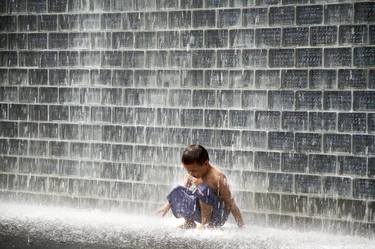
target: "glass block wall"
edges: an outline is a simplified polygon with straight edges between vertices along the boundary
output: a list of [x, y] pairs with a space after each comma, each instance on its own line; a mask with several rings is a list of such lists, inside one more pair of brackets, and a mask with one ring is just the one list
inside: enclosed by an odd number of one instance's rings
[[357, 234], [375, 231], [375, 1], [323, 0], [42, 0], [0, 0], [0, 191], [1, 199], [83, 207], [119, 208], [125, 210], [149, 211], [163, 203], [171, 186], [178, 184], [184, 173], [180, 165], [180, 153], [187, 144], [200, 143], [208, 148], [212, 162], [226, 173], [237, 201], [248, 224], [263, 224], [321, 230], [337, 230]]

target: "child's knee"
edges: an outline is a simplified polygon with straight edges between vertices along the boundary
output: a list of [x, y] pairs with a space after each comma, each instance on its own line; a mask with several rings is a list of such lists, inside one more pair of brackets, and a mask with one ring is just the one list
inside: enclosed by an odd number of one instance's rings
[[171, 201], [171, 199], [179, 198], [183, 198], [182, 197], [186, 192], [186, 188], [185, 188], [182, 186], [178, 186], [174, 188], [169, 192], [169, 194], [167, 196], [168, 201]]
[[174, 191], [181, 191], [185, 192], [186, 190], [186, 188], [182, 186], [178, 186], [173, 189], [171, 190]]
[[202, 184], [197, 185], [198, 194], [201, 196], [209, 196], [210, 194], [210, 189], [208, 185], [204, 183], [200, 183]]
[[186, 193], [188, 189], [186, 187], [182, 186], [177, 186], [173, 188], [170, 193], [174, 192], [175, 193]]
[[200, 201], [213, 206], [217, 198], [215, 193], [208, 185], [203, 183], [204, 184], [199, 184], [197, 187], [196, 195]]

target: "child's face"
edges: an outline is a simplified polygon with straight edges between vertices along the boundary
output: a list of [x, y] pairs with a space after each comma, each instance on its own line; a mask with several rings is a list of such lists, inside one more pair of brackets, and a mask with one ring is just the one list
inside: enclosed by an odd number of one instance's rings
[[189, 174], [190, 175], [196, 178], [200, 178], [204, 175], [206, 174], [208, 167], [208, 161], [207, 161], [200, 165], [196, 163], [191, 164], [187, 165], [188, 164], [182, 164], [185, 169], [186, 169]]

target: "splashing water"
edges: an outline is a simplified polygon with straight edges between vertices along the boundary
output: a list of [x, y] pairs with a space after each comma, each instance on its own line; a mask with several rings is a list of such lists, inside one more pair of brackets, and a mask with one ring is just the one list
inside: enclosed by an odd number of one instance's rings
[[171, 217], [163, 218], [152, 216], [142, 216], [131, 214], [126, 214], [116, 211], [87, 210], [46, 206], [34, 206], [5, 202], [0, 204], [0, 236], [25, 236], [25, 243], [29, 244], [36, 240], [55, 241], [59, 245], [63, 243], [71, 243], [85, 244], [87, 249], [92, 247], [88, 245], [101, 246], [96, 248], [171, 248], [218, 248], [291, 249], [296, 248], [311, 249], [320, 248], [341, 249], [345, 248], [356, 249], [365, 249], [375, 248], [374, 240], [359, 237], [325, 234], [314, 232], [300, 232], [289, 230], [283, 230], [253, 226], [249, 224], [247, 228], [241, 229], [232, 224], [226, 224], [223, 228], [214, 230], [186, 230], [176, 229], [177, 225], [182, 223], [182, 219], [176, 219]]

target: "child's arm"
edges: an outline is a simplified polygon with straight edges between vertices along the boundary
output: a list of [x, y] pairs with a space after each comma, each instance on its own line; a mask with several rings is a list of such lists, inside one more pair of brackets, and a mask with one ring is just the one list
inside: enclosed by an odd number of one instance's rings
[[186, 174], [184, 179], [184, 183], [183, 186], [187, 188], [190, 188], [192, 184], [192, 179], [191, 179], [192, 177], [188, 174]]
[[237, 205], [236, 204], [235, 200], [232, 198], [231, 193], [229, 188], [229, 184], [228, 184], [225, 176], [221, 177], [220, 178], [218, 188], [218, 193], [220, 197], [224, 202], [227, 209], [229, 209], [233, 216], [238, 226], [240, 227], [244, 226], [244, 223], [241, 212]]
[[238, 226], [240, 227], [244, 226], [244, 222], [242, 216], [242, 215], [239, 208], [238, 207], [235, 202], [233, 198], [232, 200], [232, 204], [231, 209], [232, 214], [234, 217]]
[[159, 213], [164, 217], [169, 210], [170, 209], [170, 205], [168, 202], [165, 204], [157, 210], [157, 213]]

